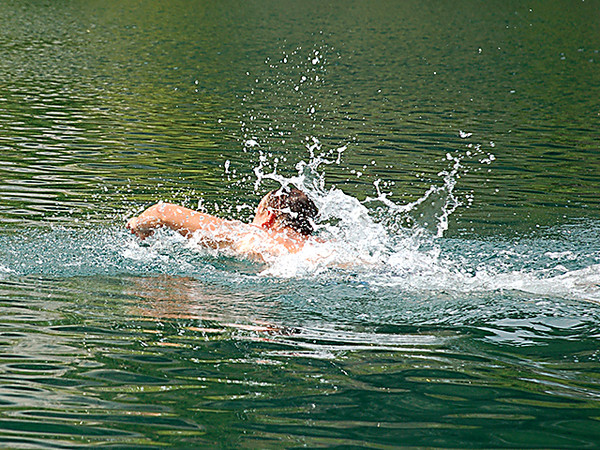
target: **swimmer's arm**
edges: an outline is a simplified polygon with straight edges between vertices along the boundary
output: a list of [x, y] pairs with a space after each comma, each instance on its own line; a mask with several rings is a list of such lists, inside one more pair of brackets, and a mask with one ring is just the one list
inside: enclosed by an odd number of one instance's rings
[[140, 215], [129, 220], [126, 227], [139, 237], [143, 239], [149, 236], [158, 228], [168, 228], [178, 232], [186, 238], [190, 238], [196, 230], [204, 230], [214, 232], [226, 231], [229, 225], [235, 225], [237, 222], [227, 220], [176, 205], [168, 203], [159, 202], [146, 210]]

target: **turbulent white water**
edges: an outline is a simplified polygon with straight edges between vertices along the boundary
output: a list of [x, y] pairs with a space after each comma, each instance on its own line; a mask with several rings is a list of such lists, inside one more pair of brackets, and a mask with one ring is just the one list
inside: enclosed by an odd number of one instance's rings
[[[326, 242], [313, 242], [297, 254], [272, 259], [260, 275], [279, 277], [337, 276], [340, 272], [356, 274], [361, 280], [375, 286], [393, 286], [409, 291], [469, 293], [515, 290], [535, 295], [600, 301], [600, 248], [581, 241], [589, 233], [598, 233], [598, 223], [583, 223], [563, 233], [559, 230], [547, 230], [536, 238], [528, 238], [525, 245], [500, 239], [495, 242], [488, 240], [460, 241], [444, 238], [450, 215], [459, 207], [473, 199], [459, 199], [453, 191], [461, 175], [472, 168], [463, 166], [461, 157], [447, 155], [448, 168], [440, 172], [440, 184], [431, 186], [417, 201], [403, 205], [394, 204], [374, 183], [378, 196], [361, 202], [337, 188], [327, 188], [318, 166], [334, 162], [328, 159], [339, 149], [315, 155], [322, 147], [314, 138], [308, 147], [311, 157], [309, 163], [301, 162], [297, 165], [298, 175], [286, 178], [276, 172], [264, 173], [260, 164], [255, 170], [257, 187], [265, 179], [275, 180], [282, 185], [293, 185], [308, 192], [318, 205], [320, 212], [317, 234]], [[478, 151], [481, 164], [488, 164], [495, 159], [494, 154], [482, 152], [479, 147], [465, 155], [471, 157]], [[548, 234], [559, 235], [562, 239], [547, 239]], [[379, 210], [378, 219], [374, 218], [374, 208]], [[413, 224], [403, 228], [402, 223]]]
[[[83, 276], [101, 274], [174, 274], [221, 280], [240, 276], [249, 283], [280, 279], [316, 280], [324, 283], [350, 279], [372, 288], [428, 296], [438, 293], [455, 296], [511, 291], [525, 292], [535, 297], [565, 298], [600, 302], [600, 244], [589, 237], [598, 234], [600, 224], [588, 221], [551, 230], [540, 230], [539, 235], [516, 240], [474, 237], [470, 239], [444, 237], [450, 215], [468, 200], [458, 198], [453, 191], [462, 174], [467, 170], [459, 157], [448, 155], [447, 169], [440, 171], [440, 185], [432, 185], [417, 201], [402, 205], [395, 204], [379, 188], [378, 181], [374, 186], [377, 196], [361, 202], [338, 187], [328, 187], [320, 169], [322, 165], [335, 163], [344, 149], [321, 152], [321, 145], [315, 138], [307, 147], [310, 154], [309, 162], [300, 161], [296, 166], [297, 173], [289, 178], [279, 175], [276, 167], [267, 174], [260, 163], [255, 170], [257, 188], [266, 180], [274, 180], [283, 185], [293, 185], [306, 191], [321, 211], [316, 224], [318, 239], [311, 240], [299, 253], [277, 257], [265, 256], [266, 264], [238, 260], [229, 254], [205, 248], [174, 233], [161, 231], [143, 243], [128, 233], [121, 224], [99, 229], [61, 227], [29, 229], [16, 234], [2, 234], [0, 276], [35, 275]], [[492, 155], [482, 155], [489, 160]]]

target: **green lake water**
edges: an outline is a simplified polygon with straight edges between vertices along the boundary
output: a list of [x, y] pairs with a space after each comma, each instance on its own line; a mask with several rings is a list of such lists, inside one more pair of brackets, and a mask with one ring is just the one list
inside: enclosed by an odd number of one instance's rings
[[[600, 431], [600, 1], [358, 1], [337, 2], [65, 1], [5, 0], [0, 7], [0, 448], [112, 447], [117, 448], [599, 448]], [[325, 241], [303, 252], [261, 264], [203, 248], [163, 230], [142, 243], [124, 229], [125, 221], [160, 199], [226, 217], [249, 221], [260, 198], [269, 190], [290, 183], [306, 190], [320, 208], [317, 235]]]

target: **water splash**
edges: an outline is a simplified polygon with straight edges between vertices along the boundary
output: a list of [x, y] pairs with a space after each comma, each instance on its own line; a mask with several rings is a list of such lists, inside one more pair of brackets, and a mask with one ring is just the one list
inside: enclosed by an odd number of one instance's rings
[[[456, 193], [457, 185], [464, 174], [490, 164], [496, 159], [494, 155], [483, 150], [481, 145], [469, 143], [463, 152], [448, 153], [445, 159], [447, 166], [438, 173], [440, 183], [430, 185], [417, 200], [406, 204], [395, 203], [390, 198], [392, 193], [382, 191], [382, 179], [374, 181], [375, 195], [361, 201], [336, 187], [327, 187], [322, 167], [340, 162], [345, 146], [325, 150], [317, 138], [309, 138], [305, 144], [309, 158], [296, 164], [296, 174], [286, 177], [279, 173], [275, 164], [268, 172], [263, 170], [268, 159], [263, 153], [255, 170], [257, 190], [267, 179], [285, 186], [292, 185], [307, 192], [319, 207], [318, 235], [326, 242], [311, 242], [299, 254], [283, 256], [272, 261], [260, 274], [269, 277], [333, 277], [351, 274], [371, 286], [392, 287], [409, 292], [444, 292], [458, 295], [505, 291], [519, 291], [542, 296], [555, 296], [600, 301], [600, 265], [595, 264], [574, 245], [572, 251], [550, 252], [543, 240], [506, 264], [505, 256], [514, 252], [510, 243], [499, 242], [495, 255], [490, 255], [487, 241], [466, 254], [463, 249], [447, 246], [454, 240], [444, 238], [449, 226], [449, 219], [456, 210], [473, 202], [473, 195], [459, 197]], [[567, 270], [563, 265], [566, 261], [580, 263]], [[532, 261], [538, 261], [538, 267], [528, 267]], [[460, 137], [465, 139], [472, 134], [462, 132]]]
[[380, 202], [388, 208], [385, 214], [393, 220], [387, 220], [390, 227], [397, 228], [397, 224], [401, 223], [400, 216], [410, 216], [411, 220], [424, 229], [432, 230], [436, 237], [441, 238], [448, 229], [449, 224], [448, 220], [451, 214], [464, 203], [454, 194], [458, 176], [464, 168], [461, 162], [461, 158], [447, 154], [447, 159], [453, 163], [448, 170], [441, 171], [438, 175], [442, 177], [443, 184], [439, 185], [431, 185], [421, 197], [411, 203], [400, 205], [393, 202], [388, 199], [389, 194], [383, 193], [380, 188], [381, 179], [374, 181], [374, 187], [377, 194], [376, 198], [367, 197], [366, 202]]

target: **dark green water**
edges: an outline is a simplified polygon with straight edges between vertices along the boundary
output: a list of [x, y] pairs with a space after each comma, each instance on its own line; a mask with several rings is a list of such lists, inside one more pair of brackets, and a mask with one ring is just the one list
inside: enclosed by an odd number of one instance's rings
[[[600, 444], [600, 305], [600, 1], [528, 2], [224, 2], [2, 1], [0, 9], [0, 448], [68, 448], [87, 446], [126, 448], [400, 448], [597, 448]], [[307, 190], [321, 208], [321, 248], [262, 265], [209, 251], [164, 232], [140, 245], [124, 228], [125, 220], [159, 199], [173, 201], [214, 214], [248, 220], [262, 193], [289, 181]]]

